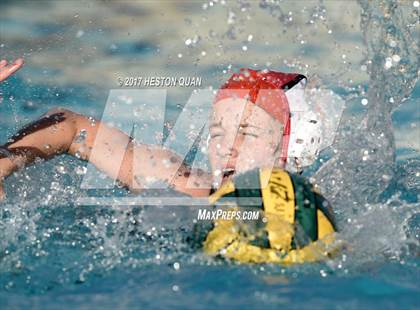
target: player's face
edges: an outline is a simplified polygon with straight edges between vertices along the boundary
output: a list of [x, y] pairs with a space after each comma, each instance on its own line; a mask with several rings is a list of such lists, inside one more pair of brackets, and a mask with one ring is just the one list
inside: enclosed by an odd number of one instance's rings
[[210, 137], [208, 151], [209, 158], [215, 183], [220, 184], [234, 174], [241, 173], [257, 167], [272, 167], [278, 163], [279, 158], [281, 151], [281, 143], [283, 132], [283, 124], [272, 117], [261, 108], [252, 103], [242, 99], [228, 98], [216, 103], [213, 107], [213, 111], [209, 126], [210, 132]]

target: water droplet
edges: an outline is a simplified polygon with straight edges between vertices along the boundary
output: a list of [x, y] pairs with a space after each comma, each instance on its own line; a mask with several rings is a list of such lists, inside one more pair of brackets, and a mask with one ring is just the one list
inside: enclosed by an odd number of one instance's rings
[[79, 166], [75, 168], [75, 171], [77, 175], [85, 175], [87, 171], [87, 168], [83, 166]]
[[386, 61], [384, 66], [386, 70], [390, 69], [391, 68], [393, 64], [392, 63], [392, 58], [388, 57], [387, 56]]
[[93, 117], [89, 116], [88, 119], [92, 127], [96, 125], [96, 121]]
[[84, 31], [82, 30], [78, 30], [77, 34], [76, 32], [76, 37], [79, 38], [83, 36], [84, 35]]
[[418, 1], [413, 1], [413, 6], [416, 8], [420, 7], [420, 2]]
[[384, 181], [388, 181], [391, 180], [391, 176], [389, 175], [384, 174], [383, 176], [382, 174], [382, 178]]
[[401, 60], [400, 56], [396, 54], [392, 56], [392, 60], [397, 63]]
[[365, 106], [368, 104], [368, 99], [364, 98], [361, 100], [361, 104]]
[[56, 190], [57, 192], [60, 188], [59, 183], [57, 182], [52, 182], [51, 185], [51, 190]]
[[59, 173], [61, 174], [65, 174], [66, 172], [66, 171], [65, 167], [60, 165], [61, 166], [57, 166], [57, 168], [56, 168]]
[[244, 45], [243, 47], [242, 45], [242, 50], [244, 51], [248, 51], [246, 50], [248, 49], [246, 45]]
[[229, 11], [228, 19], [227, 23], [230, 24], [234, 24], [235, 22], [236, 14], [231, 11]]
[[76, 138], [75, 141], [76, 143], [80, 143], [84, 142], [87, 136], [87, 131], [84, 129], [82, 129], [79, 134]]
[[391, 40], [389, 44], [391, 47], [396, 47], [397, 46], [397, 42], [393, 40]]
[[173, 267], [175, 270], [179, 270], [180, 269], [180, 265], [179, 262], [175, 262], [173, 265]]
[[173, 285], [172, 288], [173, 291], [175, 292], [179, 291], [179, 286], [175, 285]]

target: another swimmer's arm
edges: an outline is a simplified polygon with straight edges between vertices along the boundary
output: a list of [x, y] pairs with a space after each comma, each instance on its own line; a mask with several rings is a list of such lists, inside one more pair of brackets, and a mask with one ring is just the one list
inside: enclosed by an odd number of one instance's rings
[[[71, 144], [68, 149], [68, 153], [92, 163], [100, 170], [107, 174], [110, 178], [119, 180], [122, 185], [133, 191], [137, 192], [152, 185], [154, 179], [165, 182], [174, 189], [192, 196], [207, 196], [210, 190], [210, 182], [211, 178], [205, 173], [197, 169], [191, 169], [183, 164], [181, 158], [174, 152], [161, 146], [141, 144], [136, 143], [125, 133], [117, 129], [108, 126], [102, 122], [93, 120], [79, 114], [71, 113], [74, 120], [74, 129], [73, 137], [80, 136], [81, 132], [86, 130], [85, 139], [78, 139], [73, 138]], [[116, 161], [115, 158], [122, 158], [121, 162]], [[96, 135], [99, 129], [101, 131], [100, 135]], [[96, 151], [91, 152], [94, 146]], [[116, 165], [120, 168], [115, 170]]]
[[[84, 160], [88, 160], [113, 179], [117, 179], [125, 186], [131, 189], [143, 189], [148, 178], [165, 181], [177, 190], [193, 196], [205, 196], [210, 191], [205, 187], [210, 187], [208, 177], [203, 172], [196, 170], [190, 171], [188, 167], [180, 164], [181, 160], [175, 153], [158, 146], [139, 145], [132, 142], [128, 135], [117, 129], [109, 127], [103, 123], [79, 114], [63, 109], [53, 109], [39, 120], [25, 127], [10, 139], [3, 149], [13, 156], [6, 156], [0, 151], [0, 181], [21, 167], [31, 164], [37, 158], [48, 159], [63, 153], [67, 153]], [[188, 177], [192, 178], [193, 183], [201, 185], [204, 189], [188, 188]], [[115, 173], [115, 158], [123, 158], [120, 170]], [[135, 170], [133, 170], [133, 163], [136, 159]], [[96, 137], [100, 127], [101, 135]], [[91, 154], [92, 149], [95, 144], [95, 152]]]
[[26, 126], [8, 140], [6, 144], [0, 147], [0, 182], [15, 171], [32, 163], [38, 158], [44, 159], [48, 159], [60, 154], [67, 152], [74, 138], [75, 132], [76, 116], [73, 112], [62, 109], [53, 109], [38, 120]]
[[129, 177], [133, 176], [132, 190], [141, 189], [147, 187], [153, 184], [153, 180], [158, 180], [166, 182], [172, 188], [177, 191], [184, 193], [193, 197], [208, 197], [211, 186], [211, 175], [200, 169], [192, 169], [184, 164], [181, 157], [174, 152], [160, 146], [156, 146], [133, 144], [127, 153], [121, 168], [122, 173], [128, 173]]
[[[115, 128], [111, 128], [100, 122], [88, 117], [73, 112], [65, 109], [56, 108], [50, 111], [38, 120], [26, 126], [11, 138], [4, 146], [0, 148], [0, 180], [6, 177], [15, 171], [34, 162], [37, 158], [48, 159], [60, 154], [67, 153], [83, 160], [89, 160], [99, 169], [108, 174], [111, 178], [118, 179], [127, 186], [131, 186], [127, 174], [115, 175], [113, 167], [117, 164], [113, 161], [120, 156], [124, 157], [126, 151], [126, 147], [130, 141], [130, 137], [123, 132]], [[96, 149], [95, 156], [91, 156], [91, 151], [95, 142]], [[101, 128], [102, 132], [101, 138], [96, 139], [99, 128]], [[80, 139], [81, 135], [85, 138]]]

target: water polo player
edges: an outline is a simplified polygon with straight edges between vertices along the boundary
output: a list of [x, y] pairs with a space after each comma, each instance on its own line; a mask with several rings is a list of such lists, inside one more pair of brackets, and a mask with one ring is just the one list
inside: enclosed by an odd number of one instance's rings
[[[287, 74], [270, 71], [256, 71], [248, 69], [232, 76], [219, 92], [216, 98], [210, 123], [210, 132], [208, 154], [212, 172], [191, 169], [182, 163], [183, 159], [173, 152], [160, 146], [142, 145], [137, 144], [125, 133], [117, 129], [109, 127], [103, 123], [65, 109], [53, 109], [37, 121], [24, 128], [11, 138], [2, 148], [0, 163], [0, 176], [4, 178], [17, 169], [31, 163], [37, 158], [48, 159], [59, 154], [66, 153], [91, 162], [99, 169], [129, 188], [139, 188], [149, 180], [164, 180], [177, 190], [195, 197], [200, 196], [208, 196], [211, 187], [218, 187], [224, 179], [235, 173], [240, 173], [255, 167], [278, 166], [289, 170], [302, 165], [299, 161], [312, 161], [316, 156], [321, 138], [317, 129], [317, 121], [311, 120], [304, 122], [294, 119], [290, 112], [290, 106], [288, 95], [305, 81], [304, 76], [297, 74]], [[117, 155], [124, 158], [120, 172], [115, 176], [114, 160]], [[196, 188], [188, 188], [187, 183], [188, 178], [200, 186]], [[301, 137], [293, 137], [294, 131], [303, 128]], [[82, 131], [86, 139], [76, 139]], [[96, 138], [100, 127], [102, 132], [101, 139]], [[265, 96], [258, 96], [263, 91], [270, 92]], [[95, 142], [96, 153], [91, 154]], [[133, 171], [133, 165], [138, 169]]]
[[[255, 168], [288, 168], [298, 170], [317, 156], [321, 139], [318, 128], [319, 123], [310, 117], [294, 118], [290, 111], [290, 98], [294, 97], [306, 80], [304, 75], [242, 69], [239, 74], [234, 74], [219, 91], [216, 97], [210, 122], [210, 133], [208, 151], [211, 172], [189, 168], [177, 154], [160, 146], [138, 144], [129, 136], [118, 129], [109, 127], [103, 123], [65, 109], [53, 109], [37, 121], [25, 127], [10, 139], [0, 150], [0, 179], [4, 178], [16, 170], [31, 163], [37, 158], [48, 159], [60, 154], [66, 153], [91, 162], [98, 168], [130, 189], [146, 187], [149, 179], [164, 181], [176, 190], [194, 197], [207, 197], [235, 176]], [[115, 174], [113, 158], [121, 156], [123, 160], [119, 173]], [[297, 137], [299, 124], [305, 130], [300, 130], [301, 138]], [[75, 139], [83, 131], [85, 139]], [[100, 140], [96, 135], [100, 127], [102, 132]], [[311, 219], [316, 222], [322, 221], [316, 216]], [[96, 152], [91, 152], [95, 143]], [[188, 184], [198, 184], [194, 188]], [[274, 251], [280, 250], [273, 246]], [[308, 204], [313, 207], [318, 204]]]

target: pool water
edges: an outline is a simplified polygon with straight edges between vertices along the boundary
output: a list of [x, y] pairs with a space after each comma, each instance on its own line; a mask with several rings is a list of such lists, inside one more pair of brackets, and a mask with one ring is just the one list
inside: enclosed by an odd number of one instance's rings
[[[15, 174], [4, 181], [8, 199], [0, 203], [0, 308], [184, 308], [321, 309], [418, 309], [420, 291], [419, 244], [420, 222], [419, 208], [420, 170], [420, 85], [418, 81], [418, 50], [419, 26], [417, 1], [378, 4], [367, 1], [315, 1], [220, 1], [207, 2], [123, 2], [1, 2], [0, 7], [0, 58], [25, 57], [26, 65], [20, 72], [0, 86], [0, 144], [18, 129], [56, 105], [101, 118], [110, 89], [118, 88], [117, 78], [123, 76], [202, 76], [205, 86], [218, 87], [235, 69], [245, 67], [302, 72], [308, 76], [312, 87], [330, 88], [345, 99], [346, 105], [336, 143], [322, 153], [316, 164], [305, 172], [305, 176], [314, 178], [332, 203], [337, 216], [341, 239], [348, 244], [347, 249], [331, 260], [320, 263], [293, 266], [263, 265], [242, 265], [208, 257], [187, 243], [196, 213], [186, 206], [80, 206], [75, 203], [78, 197], [95, 195], [125, 197], [131, 195], [122, 189], [94, 191], [81, 188], [85, 163], [69, 156], [60, 156], [48, 162], [41, 162]], [[173, 124], [190, 94], [191, 89], [174, 88], [169, 90], [166, 120]]]

